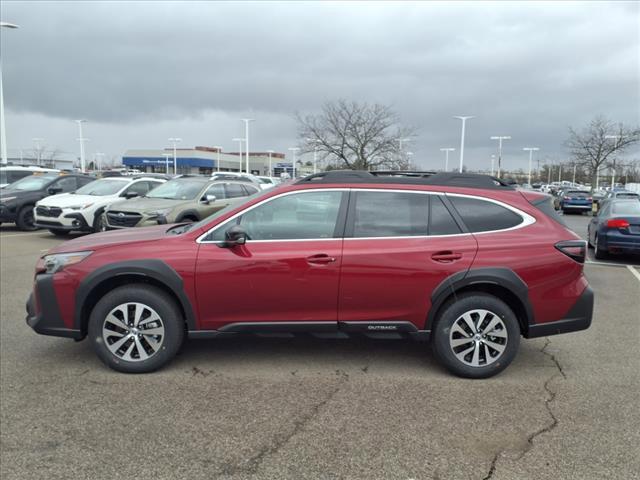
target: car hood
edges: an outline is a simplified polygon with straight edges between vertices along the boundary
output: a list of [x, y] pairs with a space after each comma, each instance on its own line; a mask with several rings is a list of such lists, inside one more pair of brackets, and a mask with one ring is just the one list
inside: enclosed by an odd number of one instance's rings
[[125, 202], [119, 202], [112, 205], [109, 209], [111, 211], [118, 211], [137, 212], [142, 213], [146, 211], [149, 211], [165, 209], [172, 209], [179, 206], [189, 204], [194, 202], [194, 200], [177, 200], [157, 198], [142, 197], [138, 198], [134, 198]]
[[43, 206], [68, 207], [76, 205], [82, 205], [91, 203], [102, 202], [113, 200], [114, 196], [81, 195], [68, 193], [63, 193], [61, 194], [53, 195], [41, 200], [38, 204]]
[[19, 198], [34, 195], [40, 194], [42, 190], [24, 190], [12, 189], [2, 188], [0, 191], [0, 200], [9, 197], [14, 197]]
[[166, 231], [176, 225], [161, 225], [141, 228], [134, 228], [110, 231], [92, 234], [76, 238], [65, 242], [47, 252], [48, 254], [96, 250], [102, 248], [131, 243], [160, 240], [166, 238]]

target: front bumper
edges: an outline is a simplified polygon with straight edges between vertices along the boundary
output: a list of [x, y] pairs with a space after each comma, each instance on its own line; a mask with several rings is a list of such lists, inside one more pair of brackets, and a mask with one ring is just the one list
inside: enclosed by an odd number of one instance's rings
[[17, 215], [17, 208], [15, 207], [11, 208], [10, 206], [4, 204], [0, 204], [0, 223], [15, 223]]
[[49, 274], [41, 274], [36, 276], [34, 284], [34, 289], [27, 300], [26, 307], [27, 314], [26, 319], [26, 323], [35, 331], [40, 334], [54, 336], [70, 338], [78, 340], [82, 339], [84, 334], [79, 330], [71, 329], [66, 326], [61, 316], [53, 284], [53, 275]]
[[44, 217], [36, 215], [35, 218], [35, 226], [40, 228], [70, 231], [91, 231], [92, 229], [87, 223], [84, 217], [81, 213], [69, 213], [56, 217]]
[[587, 286], [576, 302], [563, 319], [556, 321], [539, 324], [535, 324], [529, 325], [528, 330], [524, 336], [527, 338], [534, 338], [578, 331], [589, 329], [592, 321], [594, 300], [594, 294], [591, 288]]

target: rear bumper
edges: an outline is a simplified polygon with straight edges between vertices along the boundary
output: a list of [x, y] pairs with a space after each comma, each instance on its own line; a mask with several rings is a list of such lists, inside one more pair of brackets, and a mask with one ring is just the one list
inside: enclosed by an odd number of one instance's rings
[[528, 330], [524, 336], [527, 338], [534, 338], [578, 331], [589, 329], [592, 321], [594, 300], [594, 294], [591, 288], [587, 286], [576, 302], [563, 319], [557, 321], [540, 324], [535, 324], [529, 325]]
[[[34, 284], [34, 290], [30, 295], [26, 303], [26, 312], [27, 310], [26, 322], [33, 330], [40, 334], [77, 339], [78, 340], [83, 338], [81, 330], [70, 329], [65, 325], [60, 313], [53, 285], [53, 275], [42, 274], [36, 276]], [[40, 306], [39, 312], [36, 303], [36, 297]]]
[[565, 204], [560, 207], [564, 210], [580, 210], [591, 211], [592, 209], [592, 204], [582, 204], [578, 205], [572, 204]]

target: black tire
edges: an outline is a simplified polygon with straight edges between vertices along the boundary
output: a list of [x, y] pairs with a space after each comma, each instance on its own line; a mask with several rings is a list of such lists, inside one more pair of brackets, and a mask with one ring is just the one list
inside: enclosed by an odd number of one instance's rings
[[[104, 364], [115, 370], [126, 373], [146, 373], [154, 371], [166, 365], [176, 354], [182, 345], [185, 334], [184, 320], [180, 310], [164, 291], [152, 286], [136, 284], [116, 288], [103, 296], [93, 309], [90, 315], [88, 327], [88, 336], [95, 350], [97, 355]], [[129, 358], [137, 353], [137, 359], [128, 360], [110, 350], [106, 343], [108, 341], [113, 349], [118, 337], [103, 337], [103, 327], [106, 323], [107, 316], [118, 306], [131, 303], [141, 304], [157, 313], [164, 331], [156, 350], [145, 359], [140, 359], [139, 346], [141, 341], [134, 338], [124, 341], [122, 348], [131, 347]], [[130, 325], [131, 330], [125, 332], [122, 328], [119, 334], [120, 341], [126, 337], [135, 337], [135, 329]], [[150, 353], [146, 349], [153, 349], [150, 342], [144, 342], [145, 354]], [[136, 336], [141, 338], [141, 333]], [[146, 325], [154, 325], [154, 322]], [[113, 330], [112, 326], [109, 331]]]
[[16, 225], [20, 230], [27, 231], [34, 231], [38, 229], [34, 224], [33, 205], [29, 205], [21, 208], [18, 213], [16, 220]]
[[63, 237], [68, 236], [70, 232], [68, 230], [56, 229], [48, 229], [49, 232], [54, 235], [59, 237]]
[[608, 257], [608, 253], [607, 251], [602, 249], [599, 244], [598, 237], [596, 236], [594, 240], [594, 257], [599, 260], [602, 260], [607, 258]]
[[103, 218], [103, 211], [98, 211], [95, 215], [93, 224], [92, 225], [92, 231], [95, 233], [99, 232], [106, 231], [106, 225]]
[[[516, 356], [519, 346], [521, 332], [517, 318], [509, 306], [499, 299], [489, 294], [471, 292], [459, 296], [445, 305], [439, 314], [432, 331], [432, 343], [436, 357], [444, 367], [457, 376], [476, 379], [491, 377], [499, 373], [507, 367]], [[495, 334], [507, 335], [504, 339], [489, 335], [482, 337], [482, 331], [477, 342], [471, 337], [468, 343], [454, 348], [460, 349], [456, 352], [450, 342], [450, 338], [459, 334], [451, 332], [457, 322], [462, 319], [462, 315], [475, 310], [486, 310], [493, 313], [501, 321], [500, 330], [495, 330]], [[480, 360], [484, 359], [484, 363], [477, 366], [469, 365], [457, 357], [456, 353], [460, 354], [465, 351], [469, 345], [475, 345], [473, 352], [478, 348]], [[481, 329], [488, 327], [493, 316], [486, 316], [480, 323]], [[501, 354], [487, 345], [495, 345], [503, 341]], [[496, 356], [488, 362], [487, 354]], [[462, 340], [467, 338], [460, 336], [457, 340]], [[474, 353], [469, 353], [464, 359], [468, 357]]]

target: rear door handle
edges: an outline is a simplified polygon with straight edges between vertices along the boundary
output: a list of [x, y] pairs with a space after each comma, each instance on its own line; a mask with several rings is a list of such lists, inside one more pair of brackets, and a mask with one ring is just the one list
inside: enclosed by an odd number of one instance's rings
[[443, 263], [447, 263], [459, 260], [463, 257], [462, 253], [449, 251], [443, 251], [432, 254], [431, 258], [435, 261]]
[[324, 265], [335, 262], [337, 258], [333, 257], [328, 256], [330, 255], [324, 254], [317, 254], [311, 256], [306, 259], [309, 264], [320, 265]]

